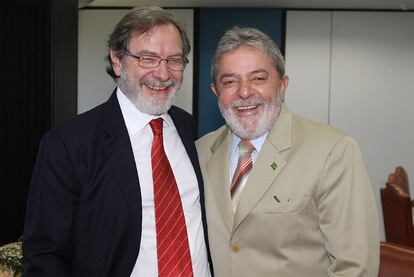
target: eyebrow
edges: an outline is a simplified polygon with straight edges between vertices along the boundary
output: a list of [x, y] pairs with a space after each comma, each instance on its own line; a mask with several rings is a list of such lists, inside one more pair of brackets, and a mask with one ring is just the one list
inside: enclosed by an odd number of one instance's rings
[[[224, 74], [220, 76], [220, 80], [222, 80], [224, 78], [236, 77], [239, 75], [235, 73], [224, 73]], [[250, 75], [258, 74], [260, 73], [264, 73], [269, 74], [269, 72], [267, 70], [263, 69], [257, 69], [259, 70], [255, 70], [248, 73]]]
[[[146, 55], [155, 56], [159, 57], [160, 56], [156, 53], [151, 51], [146, 50], [142, 50], [140, 51], [136, 54], [134, 54], [138, 56], [141, 55]], [[168, 58], [179, 56], [181, 58], [185, 56], [181, 53], [176, 53], [178, 54], [173, 54], [167, 57]]]
[[235, 77], [238, 75], [234, 73], [224, 73], [224, 74], [220, 76], [220, 80], [224, 79], [225, 78]]
[[269, 74], [269, 72], [267, 70], [263, 69], [260, 69], [253, 71], [249, 73], [251, 75], [260, 73], [264, 73]]

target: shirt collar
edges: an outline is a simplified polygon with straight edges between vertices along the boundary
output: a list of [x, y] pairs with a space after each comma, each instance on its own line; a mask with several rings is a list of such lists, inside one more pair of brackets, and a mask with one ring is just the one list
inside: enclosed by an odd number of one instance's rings
[[[265, 132], [264, 134], [257, 138], [249, 141], [254, 145], [256, 151], [259, 152], [264, 143], [265, 140], [267, 136], [268, 132]], [[239, 142], [240, 144], [241, 139], [237, 135], [232, 132], [232, 139], [231, 152], [231, 156], [234, 154], [237, 149]]]
[[159, 116], [150, 115], [142, 112], [137, 109], [134, 105], [125, 95], [118, 86], [117, 91], [117, 97], [124, 119], [129, 135], [134, 135], [145, 127], [153, 119], [160, 117], [167, 123], [166, 125], [171, 128], [176, 129], [172, 119], [167, 112]]

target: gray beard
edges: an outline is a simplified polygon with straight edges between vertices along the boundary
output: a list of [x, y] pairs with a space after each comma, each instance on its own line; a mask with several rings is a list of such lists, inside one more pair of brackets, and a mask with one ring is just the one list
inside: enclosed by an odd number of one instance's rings
[[[269, 131], [276, 121], [280, 112], [283, 100], [279, 88], [275, 96], [275, 100], [273, 105], [270, 100], [268, 101], [253, 99], [239, 100], [231, 105], [226, 107], [219, 101], [218, 105], [221, 112], [227, 124], [232, 131], [239, 137], [243, 139], [249, 139], [249, 140], [257, 138]], [[261, 114], [259, 114], [257, 118], [253, 120], [248, 118], [239, 119], [235, 113], [232, 107], [236, 104], [242, 104], [240, 103], [250, 104], [261, 103], [265, 106]]]
[[[138, 110], [144, 113], [151, 115], [160, 115], [165, 113], [169, 110], [172, 105], [177, 94], [178, 87], [176, 88], [170, 93], [167, 96], [161, 93], [150, 98], [140, 89], [132, 84], [130, 80], [123, 70], [122, 70], [118, 85], [127, 98], [129, 99]], [[146, 81], [149, 82], [155, 82], [153, 81]]]

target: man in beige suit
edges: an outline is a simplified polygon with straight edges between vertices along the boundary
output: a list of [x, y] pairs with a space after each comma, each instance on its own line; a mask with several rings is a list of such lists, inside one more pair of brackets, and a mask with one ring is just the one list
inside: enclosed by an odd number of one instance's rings
[[307, 120], [291, 113], [283, 103], [289, 78], [285, 75], [283, 55], [269, 37], [256, 29], [235, 27], [225, 33], [220, 41], [213, 62], [212, 72], [213, 82], [211, 88], [218, 98], [219, 106], [227, 124], [197, 141], [197, 148], [204, 178], [209, 241], [216, 277], [245, 276], [377, 276], [379, 263], [379, 238], [376, 206], [372, 190], [357, 143], [350, 137], [333, 128]]

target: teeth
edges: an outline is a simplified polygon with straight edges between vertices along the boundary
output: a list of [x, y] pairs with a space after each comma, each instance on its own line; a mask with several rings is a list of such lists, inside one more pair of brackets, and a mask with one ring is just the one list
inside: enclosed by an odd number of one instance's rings
[[238, 110], [244, 110], [253, 109], [257, 107], [256, 105], [251, 105], [253, 106], [247, 106], [237, 107]]
[[146, 85], [150, 88], [156, 90], [164, 90], [168, 87], [161, 87], [149, 85]]

